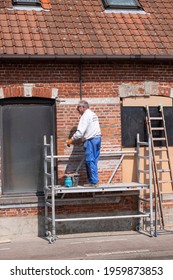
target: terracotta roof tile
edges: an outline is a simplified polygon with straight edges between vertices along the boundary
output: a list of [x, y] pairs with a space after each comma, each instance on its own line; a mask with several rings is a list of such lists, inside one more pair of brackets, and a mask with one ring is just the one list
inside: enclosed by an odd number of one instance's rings
[[41, 0], [41, 6], [45, 9], [51, 9], [52, 5], [51, 7], [51, 1], [49, 0]]
[[79, 1], [75, 0], [41, 0], [43, 11], [31, 10], [27, 9], [21, 10], [12, 9], [11, 1], [7, 0], [0, 4], [0, 55], [20, 55], [52, 55], [60, 56], [75, 55], [81, 56], [90, 55], [90, 56], [101, 55], [173, 55], [173, 0], [156, 0], [150, 1], [142, 0], [138, 0], [143, 8], [144, 13], [111, 13], [105, 13], [101, 0], [83, 0]]

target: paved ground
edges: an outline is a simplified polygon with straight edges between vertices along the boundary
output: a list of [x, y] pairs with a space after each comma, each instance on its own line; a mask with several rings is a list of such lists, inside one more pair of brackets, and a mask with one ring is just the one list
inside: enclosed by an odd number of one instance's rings
[[33, 238], [29, 237], [22, 237], [19, 239], [0, 241], [0, 259], [3, 260], [20, 260], [25, 259], [36, 260], [49, 260], [53, 259], [66, 260], [64, 259], [73, 260], [75, 259], [80, 260], [102, 260], [100, 259], [110, 260], [123, 259], [130, 260], [139, 259], [137, 260], [146, 259], [146, 260], [153, 259], [173, 259], [173, 232], [160, 233], [157, 237], [151, 237], [132, 231], [128, 232], [117, 232], [95, 233], [79, 234], [59, 236], [56, 242], [50, 245], [46, 239], [37, 237]]

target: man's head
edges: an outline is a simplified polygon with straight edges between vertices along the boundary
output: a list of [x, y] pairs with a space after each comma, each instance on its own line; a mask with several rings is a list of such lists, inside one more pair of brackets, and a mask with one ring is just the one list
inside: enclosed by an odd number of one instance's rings
[[89, 105], [87, 101], [83, 100], [82, 100], [78, 103], [77, 108], [78, 112], [82, 115], [89, 107]]

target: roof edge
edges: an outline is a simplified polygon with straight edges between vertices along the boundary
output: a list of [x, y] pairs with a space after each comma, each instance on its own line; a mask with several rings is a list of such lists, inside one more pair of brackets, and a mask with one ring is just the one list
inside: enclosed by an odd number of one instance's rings
[[171, 60], [172, 62], [173, 58], [173, 55], [0, 55], [0, 60], [6, 60], [10, 59], [17, 60]]

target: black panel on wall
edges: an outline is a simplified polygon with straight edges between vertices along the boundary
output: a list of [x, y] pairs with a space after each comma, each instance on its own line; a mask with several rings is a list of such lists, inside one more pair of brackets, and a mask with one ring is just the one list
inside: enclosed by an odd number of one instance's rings
[[[146, 124], [146, 111], [145, 107], [127, 106], [122, 106], [121, 110], [122, 132], [122, 146], [125, 147], [136, 147], [136, 139], [137, 133], [139, 133], [141, 142], [142, 141], [146, 141], [148, 140]], [[166, 126], [167, 130], [168, 142], [169, 146], [173, 146], [173, 107], [169, 107], [165, 106], [164, 109], [164, 113]], [[151, 116], [158, 116], [160, 115], [159, 111], [158, 106], [156, 107], [150, 107], [150, 110]], [[153, 125], [157, 127], [160, 126], [160, 125], [158, 121]], [[162, 132], [156, 132], [155, 137], [162, 136], [157, 134]], [[162, 143], [158, 143], [158, 146], [163, 144]]]
[[53, 100], [37, 98], [15, 98], [10, 99], [6, 98], [0, 102], [0, 144], [2, 147], [2, 164], [3, 168], [2, 185], [3, 194], [43, 194], [44, 178], [44, 159], [43, 138], [45, 134], [49, 139], [51, 134], [55, 136], [55, 101]]
[[173, 146], [173, 107], [164, 107], [164, 113], [166, 126], [168, 139], [168, 144], [169, 146]]

